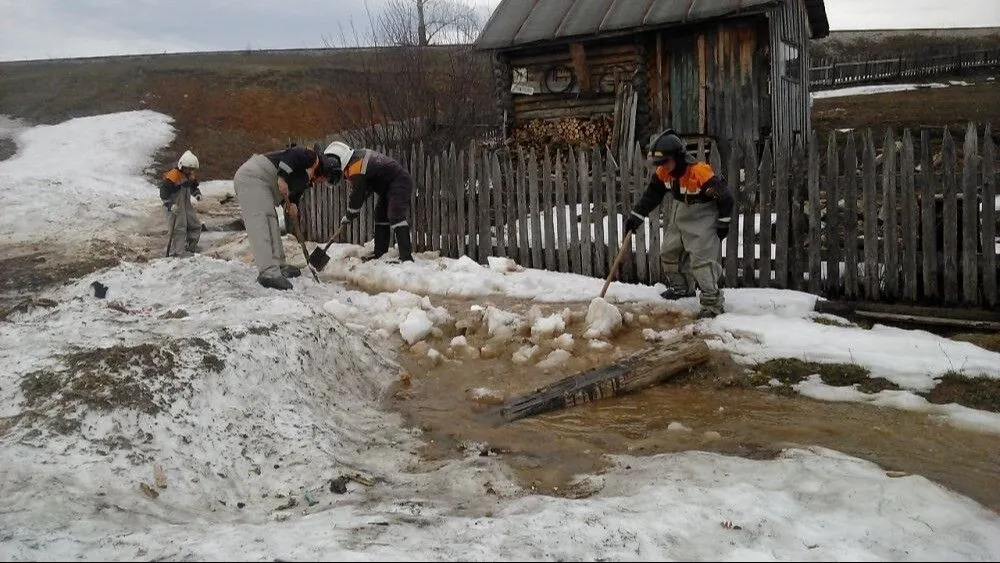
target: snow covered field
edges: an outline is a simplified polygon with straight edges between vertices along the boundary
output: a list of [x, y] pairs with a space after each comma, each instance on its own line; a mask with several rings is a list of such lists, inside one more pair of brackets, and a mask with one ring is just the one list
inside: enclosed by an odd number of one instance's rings
[[[893, 476], [869, 462], [823, 448], [790, 446], [775, 460], [754, 460], [697, 451], [649, 456], [614, 455], [611, 470], [577, 477], [585, 498], [550, 497], [521, 488], [501, 456], [469, 455], [432, 464], [419, 455], [423, 434], [386, 409], [381, 400], [401, 375], [394, 356], [403, 345], [417, 343], [450, 321], [441, 296], [491, 296], [550, 303], [591, 301], [604, 280], [526, 269], [498, 256], [487, 265], [421, 254], [413, 264], [361, 263], [357, 246], [335, 245], [319, 285], [304, 275], [288, 293], [257, 286], [243, 233], [205, 239], [210, 248], [193, 258], [130, 261], [91, 273], [37, 297], [51, 301], [11, 315], [0, 326], [0, 554], [3, 560], [105, 559], [370, 560], [996, 560], [1000, 555], [1000, 515], [919, 475]], [[54, 244], [96, 237], [129, 236], [159, 209], [156, 189], [142, 176], [154, 153], [173, 137], [169, 116], [143, 111], [85, 118], [17, 131], [18, 155], [0, 163], [0, 235], [22, 245]], [[999, 379], [1000, 354], [919, 331], [818, 323], [812, 295], [785, 290], [729, 290], [726, 314], [683, 327], [746, 364], [781, 357], [860, 364], [901, 389], [870, 394], [809, 379], [796, 390], [817, 400], [854, 401], [923, 412], [936, 422], [1000, 436], [1000, 415], [955, 405], [933, 405], [919, 397], [947, 372]], [[487, 308], [482, 313], [498, 332], [512, 323], [526, 323], [543, 338], [560, 339], [559, 317], [522, 318], [511, 312]], [[658, 302], [661, 288], [613, 283], [608, 302]], [[614, 306], [590, 318], [594, 343], [615, 338], [604, 331]], [[210, 200], [231, 191], [231, 183], [219, 180], [202, 187]], [[286, 251], [293, 262], [303, 263], [298, 246], [287, 238]], [[692, 298], [673, 305], [687, 314], [698, 309]], [[95, 280], [109, 288], [105, 300], [94, 297]], [[73, 154], [69, 160], [42, 158], [55, 152]], [[649, 331], [649, 340], [670, 336]]]

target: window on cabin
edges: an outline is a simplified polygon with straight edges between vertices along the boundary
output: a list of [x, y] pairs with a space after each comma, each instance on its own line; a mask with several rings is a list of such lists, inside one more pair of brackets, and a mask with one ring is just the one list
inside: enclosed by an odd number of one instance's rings
[[800, 67], [800, 50], [797, 44], [787, 41], [781, 41], [781, 52], [782, 76], [790, 81], [799, 82], [801, 78]]

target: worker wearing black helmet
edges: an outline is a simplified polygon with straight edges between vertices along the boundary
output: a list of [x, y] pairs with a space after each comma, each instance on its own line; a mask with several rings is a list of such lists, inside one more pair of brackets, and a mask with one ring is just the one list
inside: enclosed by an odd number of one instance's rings
[[649, 213], [659, 205], [669, 191], [675, 200], [668, 218], [660, 253], [660, 259], [667, 289], [661, 294], [664, 299], [673, 300], [697, 295], [696, 288], [700, 290], [700, 318], [710, 318], [724, 312], [724, 299], [722, 287], [721, 242], [728, 234], [733, 206], [733, 195], [724, 178], [714, 172], [709, 164], [698, 161], [686, 151], [685, 144], [673, 130], [667, 130], [656, 137], [650, 145], [647, 156], [654, 168], [648, 187], [634, 206], [631, 214], [624, 222], [625, 232], [633, 232], [642, 226]]

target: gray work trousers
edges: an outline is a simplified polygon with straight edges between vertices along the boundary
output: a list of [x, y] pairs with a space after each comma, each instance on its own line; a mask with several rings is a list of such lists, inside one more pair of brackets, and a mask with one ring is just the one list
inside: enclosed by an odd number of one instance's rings
[[234, 175], [234, 188], [250, 243], [255, 263], [261, 276], [266, 277], [281, 277], [281, 266], [286, 265], [274, 195], [276, 189], [278, 176], [276, 168], [266, 156], [256, 154], [244, 163]]
[[718, 209], [714, 202], [689, 204], [674, 199], [669, 215], [670, 219], [665, 231], [660, 254], [662, 269], [667, 285], [682, 293], [693, 293], [696, 287], [701, 290], [700, 301], [701, 307], [721, 315], [724, 305], [724, 297], [722, 288], [721, 241], [718, 237], [715, 226], [718, 219]]
[[181, 256], [195, 251], [202, 232], [202, 226], [197, 216], [194, 206], [191, 202], [190, 188], [184, 187], [174, 197], [171, 209], [164, 208], [168, 231], [168, 235], [170, 237], [168, 252], [168, 256]]

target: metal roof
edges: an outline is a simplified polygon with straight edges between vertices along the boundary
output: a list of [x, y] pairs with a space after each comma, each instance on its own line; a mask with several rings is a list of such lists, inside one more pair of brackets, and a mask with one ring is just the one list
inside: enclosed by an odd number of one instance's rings
[[[475, 43], [477, 49], [503, 49], [561, 40], [581, 36], [597, 36], [630, 30], [647, 29], [699, 21], [751, 12], [759, 12], [761, 8], [778, 5], [778, 0], [503, 0], [495, 10]], [[823, 36], [829, 32], [822, 0], [805, 0], [810, 7], [809, 16], [814, 36]]]

